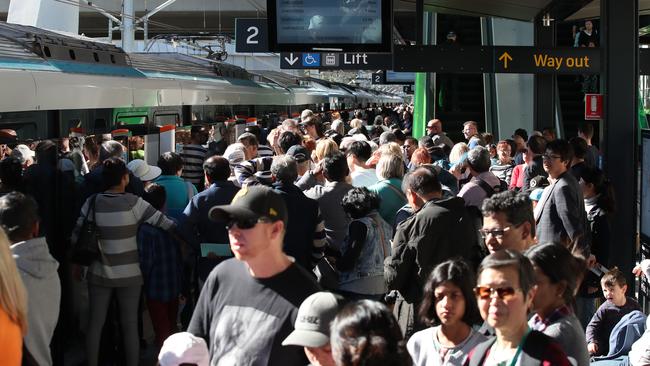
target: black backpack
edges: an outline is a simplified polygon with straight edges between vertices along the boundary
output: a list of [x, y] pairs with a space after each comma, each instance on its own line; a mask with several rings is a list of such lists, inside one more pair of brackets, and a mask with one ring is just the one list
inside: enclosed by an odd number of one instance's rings
[[508, 186], [506, 182], [504, 180], [500, 179], [499, 180], [499, 185], [495, 186], [491, 186], [486, 182], [483, 180], [479, 178], [477, 178], [477, 183], [486, 193], [486, 197], [490, 198], [493, 194], [498, 193], [504, 192], [508, 190]]

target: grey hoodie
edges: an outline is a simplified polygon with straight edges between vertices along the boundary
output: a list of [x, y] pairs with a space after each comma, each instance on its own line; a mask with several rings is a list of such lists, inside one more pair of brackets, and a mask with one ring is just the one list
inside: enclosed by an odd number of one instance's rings
[[26, 347], [35, 359], [39, 365], [51, 365], [50, 343], [58, 319], [61, 295], [61, 290], [59, 278], [57, 271], [59, 264], [50, 254], [45, 238], [41, 237], [15, 243], [10, 247], [28, 294], [28, 332], [24, 339]]

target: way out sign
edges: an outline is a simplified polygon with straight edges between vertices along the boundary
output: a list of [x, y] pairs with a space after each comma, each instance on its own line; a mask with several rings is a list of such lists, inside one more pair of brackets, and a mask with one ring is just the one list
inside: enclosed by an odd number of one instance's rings
[[572, 48], [564, 48], [542, 49], [534, 47], [509, 47], [499, 46], [494, 48], [494, 68], [496, 73], [526, 73], [543, 74], [547, 73], [556, 74], [588, 74], [600, 72], [600, 51], [596, 48], [586, 48], [582, 47]]
[[603, 94], [585, 94], [585, 112], [584, 116], [585, 120], [598, 120], [603, 118]]

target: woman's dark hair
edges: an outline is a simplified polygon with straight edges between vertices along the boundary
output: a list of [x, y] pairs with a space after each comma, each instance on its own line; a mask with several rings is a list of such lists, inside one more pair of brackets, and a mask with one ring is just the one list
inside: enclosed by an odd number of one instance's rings
[[130, 173], [125, 163], [122, 159], [116, 157], [112, 157], [107, 159], [102, 162], [103, 167], [102, 174], [103, 179], [106, 187], [113, 187], [118, 185], [121, 181], [124, 176], [125, 175]]
[[432, 271], [425, 285], [423, 300], [419, 309], [419, 315], [424, 324], [431, 326], [439, 325], [440, 320], [436, 312], [436, 301], [435, 292], [436, 288], [448, 281], [460, 289], [465, 300], [465, 311], [461, 320], [468, 325], [478, 324], [482, 321], [474, 294], [472, 290], [476, 283], [474, 272], [467, 263], [460, 259], [452, 259], [439, 264]]
[[341, 204], [344, 211], [349, 214], [354, 219], [358, 219], [367, 216], [371, 211], [379, 209], [380, 201], [378, 194], [363, 187], [357, 187], [359, 188], [354, 188], [348, 191], [342, 199]]
[[157, 162], [157, 166], [161, 169], [161, 175], [176, 175], [177, 172], [183, 168], [183, 162], [182, 158], [178, 153], [172, 152], [164, 152], [159, 158]]
[[58, 157], [58, 150], [57, 145], [54, 141], [50, 140], [43, 140], [37, 144], [35, 151], [35, 157], [38, 164], [56, 166]]
[[155, 183], [148, 185], [145, 189], [145, 193], [143, 199], [149, 203], [153, 207], [158, 210], [162, 210], [166, 202], [166, 191], [165, 187]]
[[347, 305], [338, 313], [331, 326], [331, 335], [332, 355], [337, 365], [344, 366], [402, 366], [411, 365], [412, 361], [406, 349], [405, 343], [400, 329], [390, 310], [383, 304], [375, 301], [367, 300], [361, 300]]
[[600, 169], [595, 168], [591, 169], [586, 169], [582, 174], [581, 178], [586, 183], [593, 184], [596, 194], [600, 195], [598, 199], [598, 204], [606, 213], [612, 213], [616, 211], [616, 202], [613, 187], [610, 181]]
[[534, 245], [524, 253], [527, 258], [547, 276], [552, 284], [556, 284], [564, 281], [566, 285], [565, 291], [562, 296], [566, 304], [573, 304], [573, 296], [577, 285], [578, 277], [584, 269], [584, 263], [579, 259], [573, 256], [564, 246], [552, 243]]
[[10, 156], [5, 158], [0, 161], [0, 180], [5, 187], [15, 189], [22, 190], [23, 177], [22, 172], [22, 165], [19, 159], [15, 157]]
[[286, 153], [289, 149], [291, 147], [295, 145], [301, 145], [302, 141], [301, 137], [297, 134], [293, 132], [289, 131], [285, 131], [280, 135], [278, 143], [283, 153], [287, 154]]

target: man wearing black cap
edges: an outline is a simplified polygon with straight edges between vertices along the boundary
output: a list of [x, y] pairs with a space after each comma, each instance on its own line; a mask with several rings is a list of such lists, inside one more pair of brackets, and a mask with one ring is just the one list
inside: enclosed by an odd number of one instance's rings
[[210, 210], [209, 216], [213, 220], [227, 223], [230, 247], [236, 258], [224, 261], [213, 270], [204, 286], [188, 329], [190, 333], [205, 339], [210, 351], [211, 364], [263, 365], [298, 365], [308, 363], [300, 347], [282, 347], [281, 342], [291, 333], [298, 314], [298, 306], [311, 294], [317, 292], [319, 288], [312, 276], [294, 262], [282, 251], [283, 239], [287, 222], [287, 209], [280, 195], [270, 188], [261, 186], [242, 187], [230, 205], [216, 206]]

